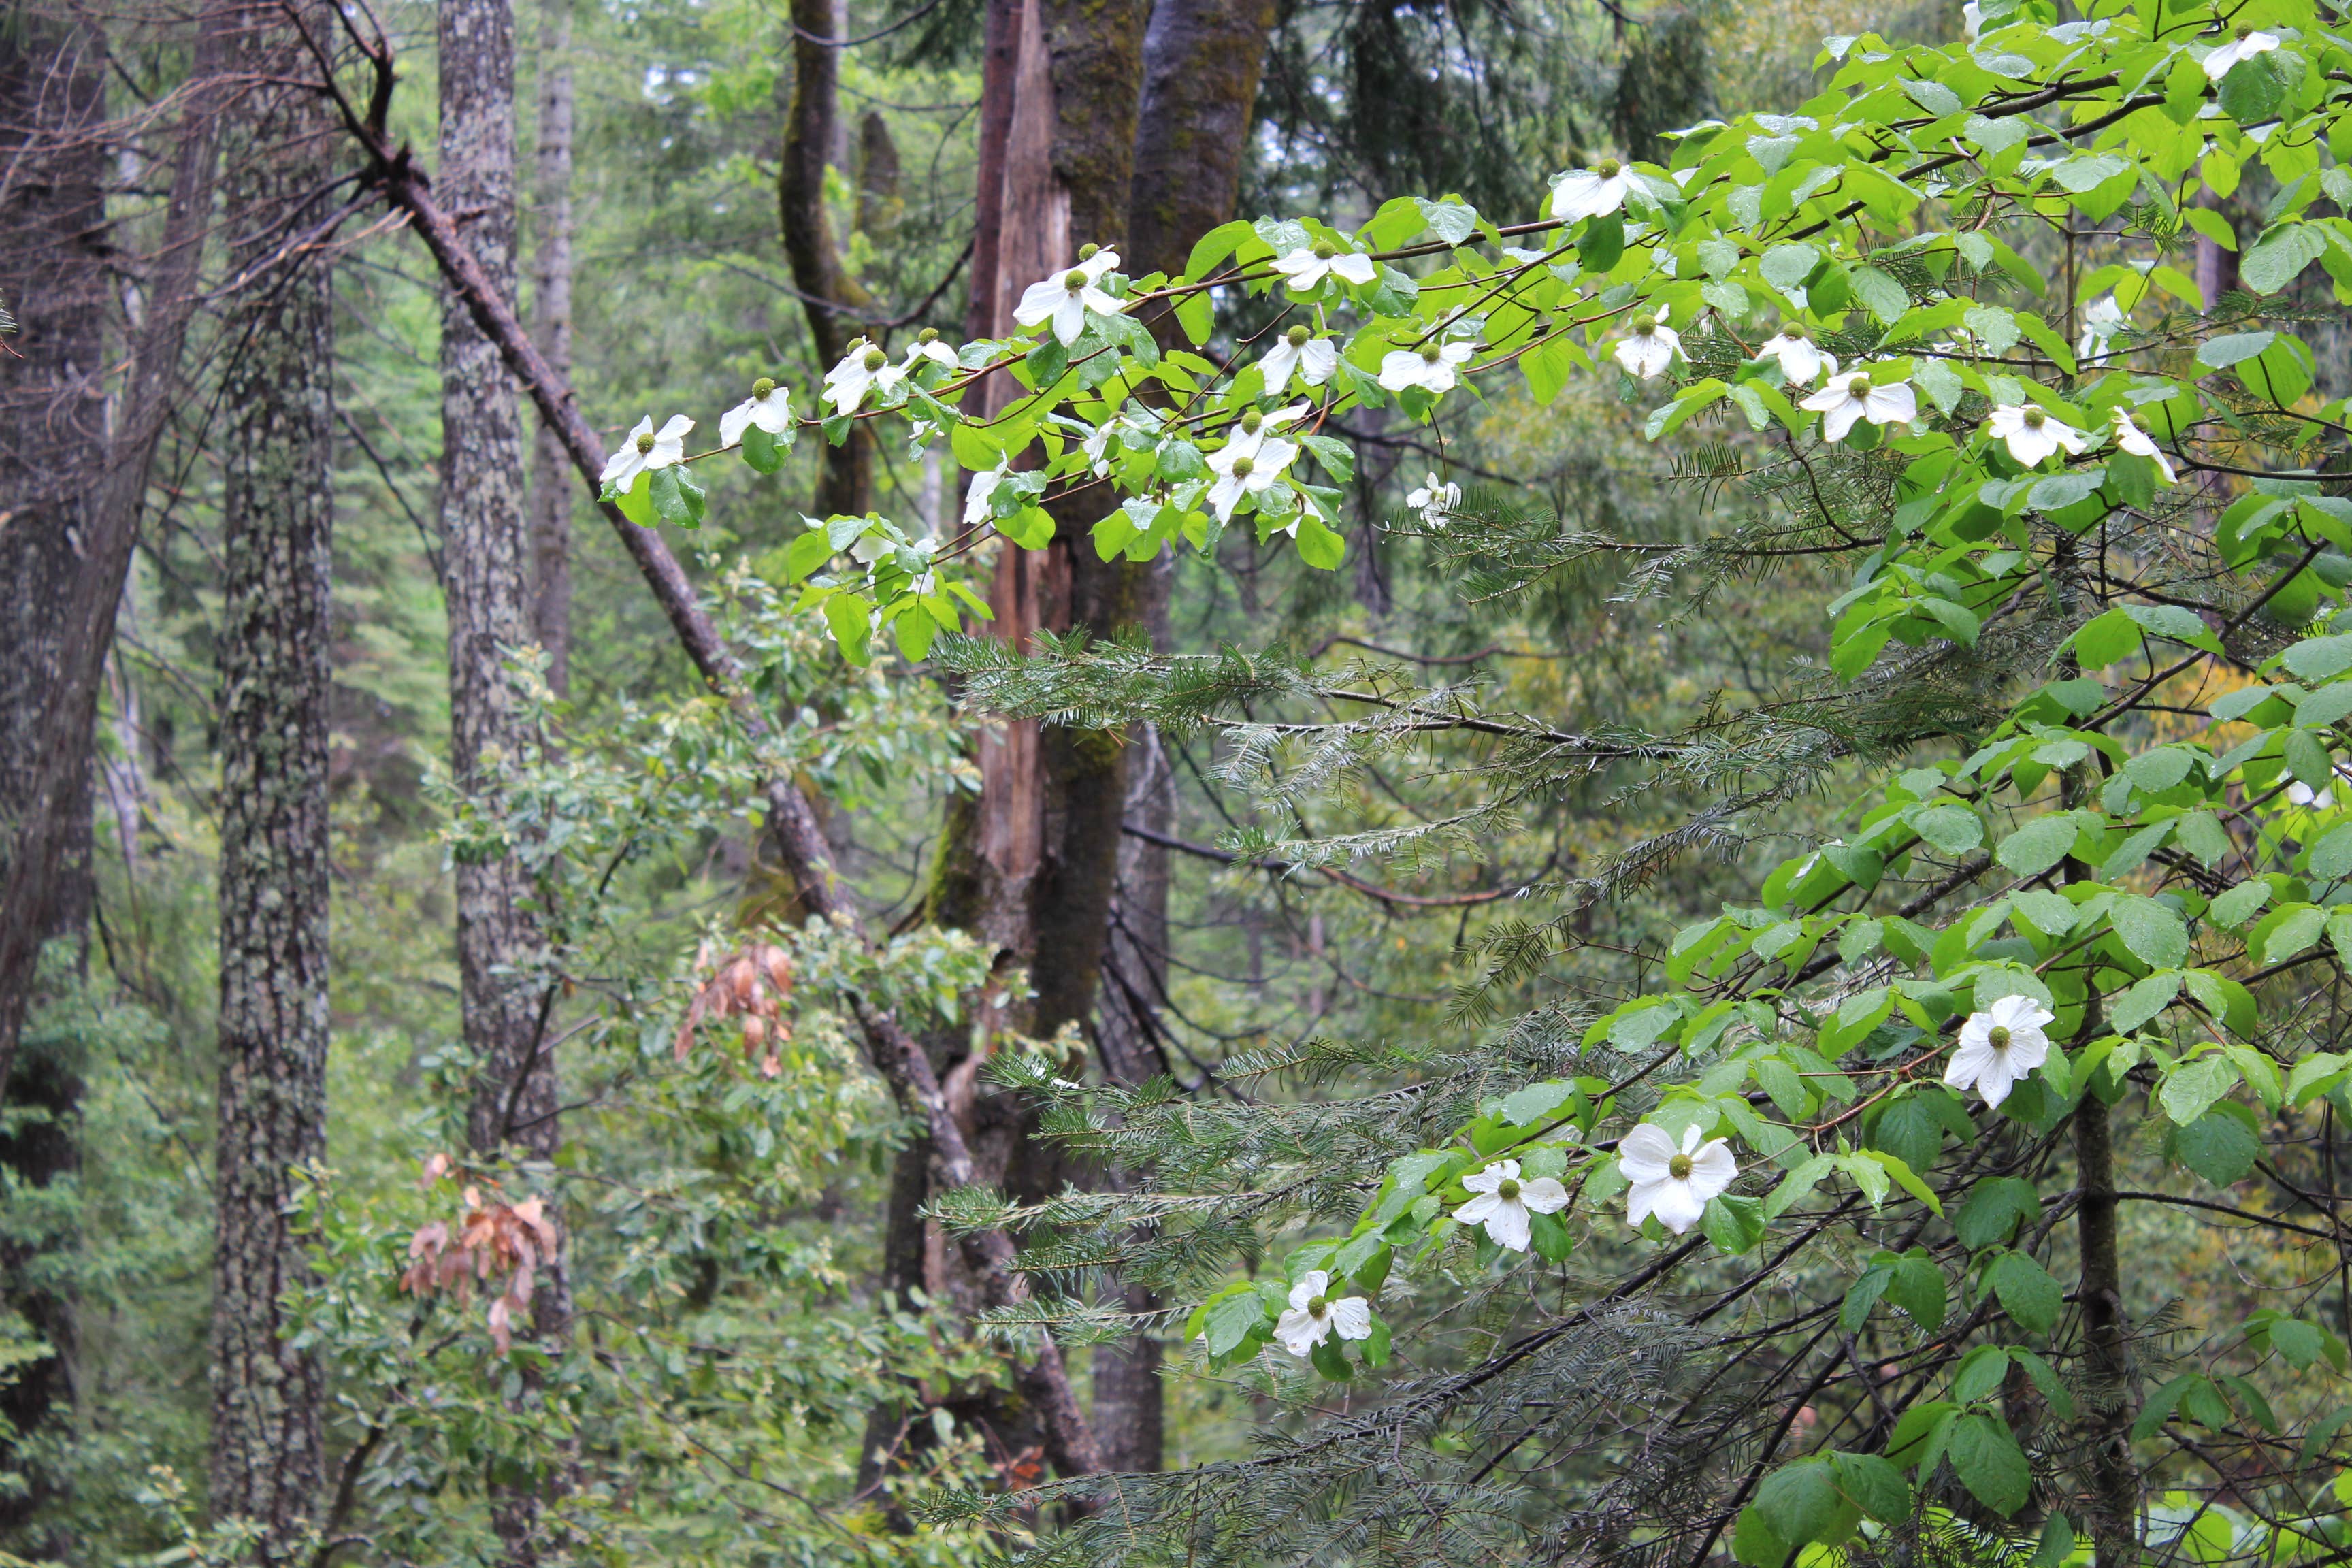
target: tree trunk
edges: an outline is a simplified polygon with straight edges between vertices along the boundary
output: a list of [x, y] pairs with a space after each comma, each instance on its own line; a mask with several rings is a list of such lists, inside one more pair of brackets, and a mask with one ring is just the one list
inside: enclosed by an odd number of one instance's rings
[[[826, 174], [845, 144], [838, 101], [841, 49], [826, 40], [847, 37], [845, 0], [792, 0], [794, 76], [779, 179], [779, 205], [784, 247], [808, 319], [815, 355], [822, 368], [830, 369], [862, 329], [862, 313], [872, 299], [843, 264], [825, 200]], [[819, 515], [861, 515], [873, 508], [875, 438], [867, 422], [858, 422], [840, 446], [827, 446], [814, 510]]]
[[[40, 793], [45, 716], [65, 664], [65, 629], [56, 609], [71, 595], [89, 519], [89, 499], [106, 458], [101, 376], [105, 357], [106, 291], [102, 59], [95, 35], [28, 12], [0, 34], [0, 299], [17, 319], [18, 332], [0, 342], [0, 855], [10, 855]], [[0, 1415], [16, 1435], [30, 1436], [71, 1406], [74, 1331], [71, 1302], [63, 1292], [26, 1281], [35, 1259], [72, 1239], [13, 1231], [0, 1246], [0, 1297], [50, 1349], [0, 1390]], [[72, 1173], [79, 1164], [71, 1123], [80, 1095], [79, 1066], [63, 1042], [32, 1038], [8, 1078], [5, 1103], [17, 1130], [0, 1140], [0, 1163], [15, 1184], [39, 1189]], [[21, 924], [26, 963], [7, 977], [20, 1031], [40, 949], [52, 939], [82, 939], [89, 907], [90, 799], [86, 779], [69, 780], [46, 832], [56, 836], [56, 868], [33, 889], [47, 896], [5, 914]], [[0, 1528], [20, 1528], [55, 1495], [55, 1479], [26, 1466], [15, 1441], [0, 1446], [0, 1461], [23, 1485], [0, 1497]], [[63, 1556], [62, 1542], [39, 1548]]]
[[[441, 518], [446, 544], [453, 774], [459, 787], [494, 812], [501, 802], [500, 769], [520, 757], [527, 742], [502, 650], [530, 639], [532, 607], [526, 577], [522, 447], [516, 391], [498, 347], [484, 334], [466, 303], [453, 291], [445, 297], [441, 352], [443, 438]], [[560, 1143], [558, 1077], [547, 1047], [550, 994], [532, 973], [541, 943], [530, 906], [531, 886], [519, 858], [458, 858], [456, 874], [463, 1031], [477, 1072], [467, 1118], [468, 1145], [482, 1156], [508, 1148], [532, 1161], [551, 1160]], [[514, 298], [516, 233], [513, 18], [509, 0], [442, 0], [439, 7], [441, 160], [437, 184], [461, 238], [502, 299]], [[493, 1521], [509, 1564], [535, 1564], [544, 1545], [543, 1505], [562, 1477], [551, 1469], [541, 1483], [493, 1481]], [[565, 1258], [559, 1251], [533, 1292], [533, 1326], [542, 1341], [562, 1341], [572, 1305]], [[533, 1379], [522, 1399], [541, 1397]]]
[[[533, 295], [532, 338], [554, 372], [568, 382], [572, 373], [573, 71], [571, 60], [572, 0], [542, 0], [534, 190], [537, 237], [532, 268]], [[548, 658], [548, 682], [558, 696], [569, 696], [571, 641], [571, 525], [575, 489], [561, 434], [541, 419], [537, 426], [530, 493], [534, 573], [533, 636]]]
[[1198, 238], [1232, 216], [1275, 8], [1270, 0], [1158, 0], [1145, 40], [1145, 68], [1129, 217], [1130, 259], [1136, 273], [1181, 270]]
[[[234, 234], [256, 236], [233, 247], [235, 351], [222, 374], [225, 584], [220, 647], [222, 787], [217, 1224], [212, 1341], [213, 1415], [211, 1502], [215, 1518], [244, 1517], [266, 1528], [255, 1561], [290, 1563], [323, 1488], [323, 1370], [315, 1351], [297, 1345], [280, 1300], [310, 1272], [291, 1217], [299, 1169], [323, 1158], [329, 1016], [330, 856], [328, 770], [332, 393], [332, 273], [316, 257], [279, 257], [278, 237], [320, 221], [331, 128], [312, 94], [278, 89], [255, 99], [240, 130], [226, 191]], [[236, 66], [263, 79], [294, 77], [307, 62], [284, 28], [243, 32]]]

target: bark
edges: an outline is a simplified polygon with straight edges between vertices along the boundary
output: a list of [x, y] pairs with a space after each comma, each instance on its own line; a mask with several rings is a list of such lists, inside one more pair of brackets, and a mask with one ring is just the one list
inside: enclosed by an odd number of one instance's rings
[[[561, 429], [575, 469], [593, 491], [605, 458], [598, 437], [524, 331], [510, 305], [462, 241], [434, 191], [387, 137], [380, 118], [362, 119], [353, 111], [346, 125], [371, 155], [371, 177], [390, 205], [404, 216], [429, 249], [441, 274], [530, 393], [543, 416]], [[657, 531], [635, 527], [613, 505], [598, 505], [666, 616], [696, 669], [756, 741], [771, 734], [768, 720], [750, 696], [743, 669]], [[972, 1182], [971, 1154], [929, 1058], [898, 1019], [858, 992], [844, 996], [870, 1060], [905, 1111], [922, 1120], [929, 1138], [929, 1172], [932, 1190], [942, 1192]], [[762, 785], [769, 828], [803, 910], [813, 918], [856, 925], [814, 810], [793, 776], [778, 773]], [[1048, 1342], [1020, 1374], [1022, 1388], [1043, 1414], [1054, 1461], [1068, 1475], [1101, 1468], [1093, 1435], [1075, 1399], [1058, 1347]], [[1023, 1298], [1026, 1284], [1013, 1269], [1015, 1243], [1001, 1230], [959, 1237], [957, 1249], [994, 1305]], [[379, 95], [388, 96], [394, 63], [387, 49], [374, 58]]]
[[[572, 0], [542, 0], [534, 179], [536, 244], [532, 266], [532, 336], [554, 374], [569, 381], [572, 370], [573, 72], [571, 60]], [[561, 436], [542, 419], [536, 429], [530, 491], [533, 573], [532, 635], [547, 657], [549, 684], [559, 697], [568, 697], [571, 646], [571, 524], [575, 495]]]
[[[871, 297], [844, 267], [825, 199], [826, 173], [844, 141], [838, 104], [841, 48], [818, 40], [847, 37], [845, 0], [792, 0], [791, 13], [795, 27], [793, 87], [779, 178], [779, 204], [784, 247], [807, 317], [819, 365], [830, 369], [859, 331]], [[873, 509], [874, 436], [866, 422], [858, 422], [841, 445], [827, 447], [814, 510], [820, 515], [860, 515]]]
[[1274, 14], [1274, 0], [1160, 0], [1154, 7], [1145, 43], [1145, 68], [1129, 217], [1130, 259], [1136, 273], [1181, 270], [1196, 239], [1231, 216]]
[[[11, 856], [41, 788], [45, 717], [68, 653], [57, 606], [70, 597], [90, 519], [89, 499], [106, 456], [101, 377], [107, 314], [102, 63], [94, 36], [29, 12], [0, 34], [0, 300], [18, 319], [17, 334], [0, 342], [0, 855]], [[33, 1281], [41, 1257], [71, 1241], [13, 1224], [0, 1241], [0, 1297], [51, 1350], [0, 1389], [0, 1413], [14, 1432], [30, 1436], [73, 1403], [74, 1311], [65, 1292]], [[44, 1188], [79, 1169], [71, 1122], [81, 1095], [78, 1064], [63, 1043], [31, 1039], [7, 1084], [6, 1108], [20, 1119], [15, 1135], [0, 1138], [0, 1166], [18, 1187]], [[89, 914], [91, 825], [87, 781], [68, 781], [49, 829], [58, 841], [55, 870], [33, 889], [47, 896], [5, 914], [20, 933], [26, 961], [6, 978], [21, 1025], [40, 948], [53, 939], [80, 939]], [[55, 1496], [55, 1479], [26, 1466], [14, 1442], [0, 1446], [0, 1461], [24, 1486], [0, 1499], [0, 1527], [21, 1528]]]
[[2138, 1475], [2129, 1449], [2128, 1430], [2133, 1418], [2128, 1347], [2120, 1286], [2114, 1160], [2109, 1108], [2095, 1092], [2086, 1092], [2074, 1113], [2073, 1127], [2081, 1194], [2076, 1215], [2081, 1268], [2077, 1296], [2084, 1317], [2085, 1415], [2095, 1426], [2090, 1454], [2091, 1525], [2097, 1568], [2124, 1568], [2137, 1562]]
[[[516, 387], [499, 352], [460, 297], [445, 294], [441, 353], [443, 441], [441, 510], [449, 630], [452, 771], [458, 786], [493, 815], [502, 806], [501, 767], [522, 755], [528, 738], [507, 667], [507, 652], [530, 640], [533, 606], [527, 579], [522, 443]], [[526, 1160], [550, 1161], [560, 1144], [558, 1074], [548, 1043], [551, 994], [534, 973], [541, 948], [528, 872], [517, 855], [459, 857], [456, 869], [463, 1033], [477, 1072], [467, 1118], [467, 1142], [480, 1155], [509, 1149]], [[440, 186], [462, 243], [502, 300], [514, 297], [516, 274], [515, 43], [510, 0], [440, 0]], [[564, 1484], [560, 1466], [542, 1476], [491, 1482], [493, 1521], [508, 1564], [535, 1564], [547, 1546], [544, 1508]], [[559, 1347], [568, 1331], [572, 1302], [565, 1250], [560, 1247], [532, 1292], [533, 1326], [541, 1342]], [[541, 1397], [538, 1379], [526, 1379], [519, 1398], [527, 1405]]]
[[[285, 253], [277, 237], [318, 226], [332, 132], [310, 93], [274, 89], [248, 101], [226, 189], [236, 232], [257, 237], [234, 245], [229, 261], [238, 287], [226, 306], [236, 346], [222, 374], [225, 572], [222, 626], [219, 1077], [210, 1499], [215, 1518], [243, 1517], [266, 1528], [255, 1561], [291, 1563], [323, 1489], [323, 1369], [315, 1350], [298, 1343], [281, 1301], [311, 1273], [293, 1217], [299, 1170], [323, 1159], [329, 1016], [330, 850], [328, 784], [332, 320], [331, 271], [316, 254]], [[286, 79], [301, 63], [287, 30], [255, 26], [240, 35], [235, 65], [256, 78]]]

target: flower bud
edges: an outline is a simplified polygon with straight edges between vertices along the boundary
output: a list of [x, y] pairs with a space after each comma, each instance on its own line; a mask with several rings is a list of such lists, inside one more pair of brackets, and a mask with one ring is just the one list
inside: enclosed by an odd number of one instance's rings
[[772, 378], [761, 377], [755, 381], [751, 389], [753, 398], [757, 400], [765, 400], [775, 391], [776, 384]]

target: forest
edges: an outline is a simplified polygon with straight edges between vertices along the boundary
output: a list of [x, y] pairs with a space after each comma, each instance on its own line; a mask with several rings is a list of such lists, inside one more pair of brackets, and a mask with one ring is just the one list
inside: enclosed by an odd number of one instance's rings
[[2285, 1568], [2352, 1552], [2352, 13], [2334, 0], [8, 0], [0, 9], [0, 1565], [1317, 1568]]

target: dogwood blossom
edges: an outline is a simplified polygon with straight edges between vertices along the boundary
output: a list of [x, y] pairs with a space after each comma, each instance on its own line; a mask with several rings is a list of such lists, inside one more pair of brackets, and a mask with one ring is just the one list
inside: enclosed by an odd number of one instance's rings
[[1637, 1227], [1652, 1214], [1672, 1233], [1681, 1235], [1703, 1216], [1707, 1202], [1727, 1189], [1738, 1173], [1726, 1140], [1719, 1138], [1702, 1143], [1700, 1130], [1695, 1125], [1685, 1129], [1679, 1147], [1663, 1128], [1644, 1122], [1627, 1132], [1618, 1144], [1619, 1164], [1628, 1182], [1627, 1223]]
[[1410, 492], [1407, 498], [1407, 505], [1420, 512], [1425, 524], [1441, 529], [1449, 521], [1461, 499], [1459, 485], [1450, 482], [1441, 483], [1437, 474], [1429, 472], [1423, 486]]
[[1976, 1088], [1988, 1106], [1999, 1107], [2015, 1085], [2046, 1060], [2050, 1047], [2043, 1026], [2054, 1020], [2054, 1015], [2029, 996], [2007, 996], [1995, 1001], [1990, 1009], [1973, 1014], [1962, 1025], [1957, 1047], [1942, 1081], [1957, 1089]]
[[2256, 55], [2275, 50], [2282, 40], [2276, 35], [2242, 26], [2237, 28], [2231, 41], [2214, 49], [2206, 56], [2202, 63], [2204, 71], [2210, 80], [2218, 82], [2237, 64]]
[[1251, 457], [1258, 454], [1265, 443], [1285, 426], [1294, 422], [1307, 410], [1308, 405], [1303, 402], [1268, 412], [1253, 409], [1245, 411], [1228, 437], [1225, 451]]
[[1456, 370], [1475, 353], [1475, 344], [1463, 340], [1443, 344], [1431, 341], [1416, 348], [1390, 351], [1382, 359], [1379, 378], [1381, 386], [1394, 392], [1415, 386], [1438, 395], [1452, 390], [1457, 384]]
[[1624, 164], [1613, 159], [1605, 159], [1591, 169], [1566, 172], [1553, 180], [1552, 216], [1560, 221], [1570, 223], [1591, 216], [1615, 212], [1622, 205], [1632, 178]]
[[656, 434], [649, 416], [640, 419], [621, 448], [611, 454], [600, 476], [600, 482], [613, 485], [620, 493], [628, 491], [640, 473], [661, 469], [683, 460], [683, 437], [694, 428], [695, 421], [682, 415], [671, 416]]
[[2326, 810], [2332, 808], [2333, 799], [2332, 788], [2315, 792], [2308, 784], [2296, 781], [2289, 783], [2284, 792], [2285, 798], [2293, 805], [2315, 810]]
[[1866, 419], [1874, 426], [1907, 421], [1916, 416], [1916, 396], [1906, 382], [1896, 382], [1883, 386], [1874, 384], [1867, 373], [1857, 373], [1843, 380], [1832, 380], [1825, 388], [1802, 401], [1801, 407], [1823, 414], [1822, 439], [1832, 443], [1843, 440], [1858, 420]]
[[1668, 307], [1661, 306], [1654, 315], [1645, 314], [1633, 320], [1631, 334], [1617, 344], [1613, 357], [1625, 371], [1646, 381], [1666, 371], [1679, 349], [1679, 336], [1663, 324], [1668, 317]]
[[1283, 439], [1266, 440], [1253, 450], [1239, 450], [1230, 446], [1209, 455], [1206, 462], [1219, 477], [1205, 498], [1221, 522], [1228, 522], [1243, 496], [1261, 495], [1279, 479], [1283, 471], [1297, 458], [1298, 447]]
[[1370, 284], [1377, 275], [1376, 264], [1370, 255], [1336, 246], [1328, 240], [1318, 240], [1310, 247], [1297, 248], [1276, 258], [1271, 266], [1284, 276], [1292, 297], [1303, 297], [1320, 285], [1325, 278], [1335, 276], [1351, 284]]
[[1982, 11], [1978, 0], [1969, 0], [1962, 7], [1964, 36], [1967, 41], [1972, 45], [1979, 39], [1982, 27]]
[[926, 362], [938, 364], [952, 372], [961, 367], [954, 350], [941, 340], [936, 329], [927, 329], [922, 331], [909, 349], [903, 365], [905, 371], [910, 374]]
[[1078, 265], [1028, 287], [1013, 312], [1015, 321], [1024, 326], [1034, 326], [1050, 321], [1055, 338], [1066, 346], [1075, 342], [1084, 331], [1087, 311], [1108, 316], [1121, 313], [1125, 304], [1100, 288], [1101, 279], [1118, 266], [1119, 257], [1114, 249], [1082, 251]]
[[2027, 468], [2033, 468], [2061, 448], [2071, 454], [2082, 452], [2084, 443], [2082, 434], [2049, 416], [2043, 409], [2029, 405], [1996, 405], [1986, 423], [1989, 433], [1995, 438], [2004, 441], [2012, 458]]
[[978, 527], [992, 519], [992, 500], [995, 488], [1008, 475], [1010, 461], [1009, 457], [992, 469], [974, 475], [968, 488], [962, 515], [963, 524], [967, 529]]
[[1759, 360], [1769, 358], [1777, 362], [1787, 383], [1791, 386], [1811, 385], [1825, 370], [1832, 377], [1837, 374], [1837, 359], [1817, 347], [1803, 324], [1784, 321], [1779, 332], [1761, 345], [1756, 357]]
[[738, 445], [746, 430], [754, 426], [771, 435], [782, 435], [792, 426], [788, 389], [780, 389], [773, 379], [763, 377], [753, 383], [751, 398], [722, 414], [719, 426], [722, 444], [730, 447]]
[[2176, 473], [2167, 455], [2125, 409], [2118, 407], [2113, 413], [2114, 435], [2117, 447], [2124, 452], [2150, 459], [2156, 463], [2166, 484], [2176, 483]]
[[1335, 1332], [1342, 1341], [1361, 1341], [1369, 1338], [1373, 1328], [1369, 1300], [1358, 1295], [1332, 1300], [1328, 1273], [1318, 1269], [1307, 1272], [1288, 1293], [1289, 1309], [1278, 1316], [1274, 1335], [1292, 1355], [1304, 1358]]
[[846, 415], [860, 405], [870, 389], [887, 392], [905, 377], [906, 370], [891, 363], [887, 352], [862, 336], [849, 344], [842, 359], [824, 375], [823, 401], [831, 405], [837, 415]]
[[1522, 1182], [1517, 1160], [1503, 1160], [1462, 1179], [1462, 1185], [1475, 1195], [1454, 1210], [1454, 1218], [1464, 1225], [1483, 1225], [1489, 1238], [1503, 1248], [1525, 1252], [1530, 1241], [1530, 1215], [1557, 1213], [1567, 1205], [1570, 1197], [1563, 1184], [1549, 1176]]
[[2079, 358], [2089, 359], [2104, 354], [2109, 341], [2120, 332], [2127, 323], [2127, 315], [2115, 296], [2108, 294], [2091, 303], [2083, 314], [2083, 331], [2078, 337], [2076, 351]]
[[1290, 328], [1259, 363], [1266, 396], [1281, 396], [1294, 374], [1306, 387], [1319, 387], [1328, 380], [1338, 362], [1338, 345], [1330, 336], [1315, 336], [1311, 329], [1302, 324]]

